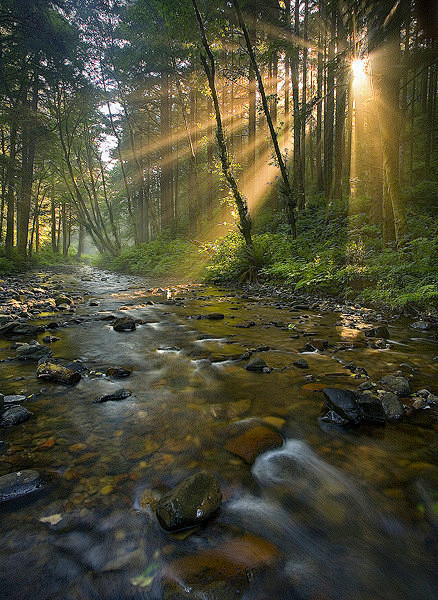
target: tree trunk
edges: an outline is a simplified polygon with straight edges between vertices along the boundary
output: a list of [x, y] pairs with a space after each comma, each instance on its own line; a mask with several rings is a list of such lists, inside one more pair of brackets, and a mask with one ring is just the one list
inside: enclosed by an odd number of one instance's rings
[[160, 188], [161, 214], [161, 228], [164, 229], [170, 225], [172, 217], [172, 167], [171, 156], [172, 150], [170, 124], [171, 124], [171, 109], [169, 83], [169, 75], [165, 70], [161, 75], [160, 121], [160, 130], [162, 148], [161, 155]]
[[217, 126], [217, 130], [216, 134], [217, 138], [221, 163], [223, 174], [232, 192], [239, 216], [239, 228], [245, 240], [247, 246], [252, 246], [251, 225], [251, 221], [248, 214], [248, 209], [246, 201], [241, 195], [236, 181], [230, 167], [230, 162], [224, 134], [221, 115], [215, 81], [215, 61], [208, 42], [204, 26], [197, 4], [196, 0], [192, 0], [201, 35], [203, 47], [207, 56], [201, 55], [201, 59], [208, 81], [213, 103]]
[[296, 201], [290, 184], [286, 166], [279, 147], [277, 135], [275, 129], [270, 113], [267, 99], [261, 75], [251, 42], [249, 36], [248, 31], [241, 12], [238, 0], [233, 0], [233, 4], [235, 8], [240, 26], [244, 35], [246, 46], [254, 69], [261, 98], [264, 112], [268, 125], [272, 142], [282, 178], [282, 191], [285, 201], [289, 227], [292, 237], [296, 238], [296, 226], [295, 215]]

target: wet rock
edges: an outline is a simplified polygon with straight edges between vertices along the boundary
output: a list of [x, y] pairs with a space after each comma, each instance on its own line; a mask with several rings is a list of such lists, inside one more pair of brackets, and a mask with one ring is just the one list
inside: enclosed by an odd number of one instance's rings
[[17, 425], [26, 421], [34, 414], [29, 411], [24, 407], [20, 405], [16, 405], [8, 408], [4, 411], [0, 418], [0, 426], [5, 427], [9, 427]]
[[210, 471], [202, 470], [186, 478], [173, 489], [161, 497], [157, 505], [156, 514], [160, 524], [166, 531], [176, 531], [197, 525], [207, 519], [219, 508], [222, 498], [220, 487], [216, 478]]
[[264, 372], [268, 372], [271, 370], [270, 369], [264, 359], [260, 357], [254, 357], [249, 360], [249, 361], [244, 367], [247, 371]]
[[385, 423], [385, 419], [386, 415], [380, 398], [371, 394], [360, 394], [357, 400], [360, 408], [362, 420], [364, 421], [381, 424]]
[[28, 324], [18, 324], [20, 325], [16, 325], [13, 329], [13, 334], [16, 335], [35, 335], [45, 330], [44, 326], [36, 326]]
[[251, 420], [241, 421], [233, 424], [232, 430], [244, 429], [226, 441], [225, 448], [226, 450], [239, 457], [248, 464], [252, 464], [258, 456], [267, 451], [283, 446], [283, 439], [280, 433], [263, 422], [257, 419]]
[[0, 440], [0, 455], [2, 455], [6, 453], [8, 447], [8, 443], [4, 442], [5, 441]]
[[8, 395], [3, 398], [5, 404], [11, 404], [15, 403], [22, 402], [25, 400], [26, 400], [26, 396], [22, 395]]
[[196, 554], [181, 557], [170, 564], [162, 571], [163, 585], [163, 600], [237, 600], [241, 598], [253, 578], [276, 559], [278, 555], [278, 549], [270, 542], [250, 534], [246, 534], [239, 538], [229, 540], [212, 549], [201, 550]]
[[17, 326], [17, 322], [15, 321], [7, 321], [0, 325], [0, 335], [6, 335], [13, 332], [13, 329]]
[[358, 386], [358, 391], [363, 391], [370, 390], [376, 387], [376, 383], [375, 385], [374, 383], [369, 381], [365, 381]]
[[250, 328], [255, 326], [256, 325], [255, 321], [243, 321], [245, 322], [238, 323], [234, 326], [237, 328]]
[[400, 400], [397, 395], [391, 392], [384, 392], [380, 398], [382, 404], [386, 419], [390, 421], [398, 420], [402, 417], [404, 413], [402, 404]]
[[69, 297], [65, 295], [57, 295], [55, 299], [55, 305], [58, 307], [65, 306], [63, 305], [69, 306], [73, 304], [73, 300]]
[[416, 410], [423, 409], [427, 404], [427, 403], [426, 399], [422, 397], [419, 397], [415, 399], [412, 405], [412, 407]]
[[130, 317], [122, 317], [116, 319], [113, 325], [114, 330], [118, 332], [128, 331], [132, 331], [136, 329], [136, 323], [134, 319]]
[[46, 344], [50, 344], [60, 340], [61, 338], [55, 336], [47, 335], [42, 338], [42, 341]]
[[308, 362], [304, 359], [300, 359], [294, 362], [293, 361], [293, 365], [301, 369], [308, 369], [309, 367], [309, 366]]
[[117, 401], [125, 399], [132, 395], [132, 391], [125, 389], [120, 389], [108, 394], [104, 395], [97, 398], [92, 403], [101, 403], [109, 401]]
[[109, 367], [106, 371], [107, 375], [111, 377], [118, 378], [122, 378], [127, 377], [131, 375], [132, 371], [131, 369], [123, 368], [124, 367], [112, 366], [114, 367]]
[[339, 415], [339, 414], [332, 410], [330, 410], [323, 416], [319, 418], [319, 422], [343, 426], [348, 424], [350, 422]]
[[205, 315], [205, 318], [211, 320], [220, 320], [224, 319], [224, 314], [220, 313], [216, 312], [218, 313], [212, 313]]
[[356, 424], [360, 422], [362, 416], [360, 408], [357, 401], [356, 394], [350, 390], [334, 388], [324, 388], [323, 391], [325, 404], [329, 409], [334, 411], [349, 423]]
[[71, 385], [77, 383], [81, 379], [81, 375], [79, 372], [59, 364], [51, 362], [45, 362], [37, 366], [37, 377], [46, 380]]
[[408, 396], [410, 393], [410, 385], [408, 380], [404, 377], [391, 375], [386, 375], [381, 380], [382, 385], [384, 385], [387, 390], [396, 394], [400, 396]]
[[369, 329], [364, 332], [366, 337], [372, 337], [388, 339], [390, 334], [388, 328], [385, 326], [378, 326], [373, 328]]
[[24, 470], [14, 473], [10, 473], [0, 477], [0, 502], [8, 501], [33, 492], [42, 486], [42, 480], [40, 475], [37, 471], [31, 470]]
[[410, 327], [417, 330], [422, 331], [426, 331], [430, 329], [431, 329], [432, 325], [430, 322], [426, 321], [418, 321], [411, 324]]
[[305, 344], [305, 348], [306, 350], [311, 352], [316, 351], [323, 351], [327, 349], [329, 344], [327, 340], [317, 339], [313, 339]]
[[52, 352], [49, 347], [38, 344], [23, 344], [17, 348], [17, 358], [20, 360], [33, 360], [37, 361], [41, 359], [46, 359], [52, 356]]

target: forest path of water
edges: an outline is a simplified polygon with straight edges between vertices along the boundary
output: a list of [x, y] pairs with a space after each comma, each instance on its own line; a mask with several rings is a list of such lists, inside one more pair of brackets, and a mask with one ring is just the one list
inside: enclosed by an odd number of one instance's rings
[[[195, 286], [158, 286], [140, 278], [90, 270], [33, 274], [27, 287], [39, 283], [82, 299], [75, 309], [42, 311], [27, 322], [38, 324], [57, 323], [60, 327], [34, 335], [39, 342], [50, 332], [60, 339], [50, 345], [55, 357], [84, 364], [80, 382], [71, 387], [36, 379], [36, 361], [17, 361], [14, 341], [29, 341], [29, 337], [12, 336], [0, 338], [0, 393], [27, 395], [23, 405], [34, 414], [27, 422], [0, 430], [0, 438], [8, 444], [0, 458], [0, 476], [30, 468], [42, 474], [46, 484], [39, 492], [1, 504], [0, 599], [147, 599], [218, 598], [330, 600], [352, 599], [433, 600], [438, 586], [436, 508], [438, 497], [438, 425], [431, 410], [416, 410], [399, 422], [344, 428], [322, 423], [323, 386], [355, 390], [361, 383], [377, 381], [402, 367], [413, 392], [425, 388], [438, 393], [438, 348], [435, 330], [418, 331], [407, 322], [390, 322], [388, 343], [365, 337], [364, 330], [382, 323], [374, 312], [354, 309], [337, 312], [287, 299], [252, 296], [230, 289]], [[201, 468], [215, 473], [224, 497], [217, 515], [202, 526], [184, 534], [169, 534], [159, 526], [153, 508], [161, 494]], [[285, 443], [279, 449], [263, 453], [252, 465], [230, 451], [233, 423], [248, 420], [281, 433]], [[94, 403], [97, 398], [125, 387], [133, 394], [122, 401]], [[114, 317], [131, 317], [138, 322], [134, 331], [116, 332]], [[130, 376], [119, 380], [106, 373], [114, 365], [132, 371]], [[264, 358], [267, 372], [244, 369], [253, 358]], [[319, 351], [305, 345], [319, 339]]]

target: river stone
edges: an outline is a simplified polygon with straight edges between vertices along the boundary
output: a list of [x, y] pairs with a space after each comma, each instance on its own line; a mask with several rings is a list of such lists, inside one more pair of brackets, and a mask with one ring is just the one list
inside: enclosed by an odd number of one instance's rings
[[176, 560], [164, 568], [162, 572], [164, 600], [185, 600], [189, 599], [206, 600], [237, 600], [241, 598], [248, 586], [249, 582], [267, 565], [272, 563], [278, 556], [278, 549], [270, 542], [250, 534], [246, 534], [240, 538], [229, 540], [212, 549], [201, 550], [196, 554], [184, 556]]
[[357, 400], [360, 408], [362, 419], [369, 422], [382, 424], [385, 423], [385, 412], [380, 398], [371, 394], [364, 394], [359, 395]]
[[220, 320], [224, 319], [224, 314], [220, 313], [212, 313], [208, 314], [204, 317], [210, 320]]
[[16, 498], [30, 493], [41, 487], [42, 483], [41, 476], [37, 471], [31, 470], [24, 470], [19, 472], [11, 473], [6, 475], [0, 476], [0, 502], [2, 502]]
[[166, 531], [176, 531], [197, 525], [207, 519], [219, 508], [222, 498], [220, 487], [216, 478], [210, 471], [202, 470], [184, 479], [173, 489], [161, 497], [157, 505], [156, 514], [160, 524]]
[[400, 396], [408, 396], [410, 393], [410, 386], [409, 382], [406, 378], [392, 375], [387, 375], [382, 378], [381, 382], [389, 391], [394, 393]]
[[16, 352], [18, 360], [35, 360], [46, 359], [52, 356], [52, 350], [46, 346], [38, 344], [25, 344], [18, 347]]
[[122, 318], [117, 318], [113, 325], [114, 330], [119, 332], [126, 331], [132, 331], [136, 329], [136, 325], [135, 320], [131, 317], [120, 317]]
[[4, 403], [6, 404], [22, 402], [27, 399], [25, 395], [20, 395], [16, 394], [18, 395], [10, 395], [4, 396]]
[[77, 383], [81, 378], [81, 374], [75, 370], [50, 362], [41, 363], [37, 368], [37, 377], [47, 380], [70, 385]]
[[0, 327], [0, 335], [5, 335], [11, 333], [13, 330], [18, 324], [16, 321], [7, 321], [9, 322], [4, 322]]
[[1, 440], [0, 441], [0, 455], [6, 454], [5, 453], [8, 447], [8, 443]]
[[344, 419], [351, 423], [356, 424], [360, 422], [362, 416], [360, 408], [357, 401], [356, 395], [353, 391], [335, 388], [324, 388], [323, 391], [325, 404], [329, 409], [334, 411]]
[[313, 339], [305, 344], [305, 348], [306, 350], [311, 352], [316, 351], [323, 351], [327, 349], [329, 345], [327, 340], [319, 339]]
[[42, 341], [46, 344], [50, 344], [60, 340], [61, 338], [55, 336], [49, 335], [42, 337]]
[[372, 337], [388, 339], [390, 334], [388, 328], [385, 326], [377, 326], [364, 332], [366, 337]]
[[430, 322], [426, 321], [418, 321], [411, 324], [410, 327], [420, 331], [426, 331], [430, 329], [431, 329], [432, 326]]
[[132, 395], [132, 391], [125, 389], [119, 389], [109, 394], [103, 395], [95, 399], [92, 403], [101, 403], [109, 401], [117, 401], [125, 399]]
[[73, 304], [73, 300], [67, 296], [65, 295], [58, 295], [55, 299], [55, 304], [58, 308], [59, 307], [63, 305], [68, 305], [68, 306]]
[[265, 369], [269, 369], [268, 365], [267, 364], [263, 358], [259, 357], [254, 357], [249, 360], [249, 361], [245, 366], [244, 368], [248, 371], [264, 371]]
[[381, 400], [386, 419], [390, 421], [398, 420], [402, 417], [404, 413], [402, 404], [400, 400], [397, 395], [391, 392], [384, 392], [381, 396]]
[[7, 427], [13, 426], [24, 422], [28, 420], [33, 414], [24, 407], [20, 405], [16, 405], [8, 408], [4, 411], [0, 418], [0, 426]]
[[252, 464], [258, 456], [267, 451], [274, 449], [283, 445], [283, 439], [281, 434], [268, 426], [254, 422], [254, 424], [241, 433], [229, 439], [224, 446], [226, 450], [239, 457], [248, 464]]
[[114, 367], [109, 367], [106, 371], [107, 375], [111, 377], [118, 378], [122, 378], [127, 377], [131, 375], [132, 371], [131, 369], [123, 368], [124, 367], [112, 366]]
[[36, 326], [28, 324], [17, 324], [13, 329], [13, 334], [16, 335], [34, 335], [45, 330], [44, 326]]
[[304, 369], [308, 369], [309, 367], [308, 361], [302, 358], [294, 362], [292, 364], [298, 368]]

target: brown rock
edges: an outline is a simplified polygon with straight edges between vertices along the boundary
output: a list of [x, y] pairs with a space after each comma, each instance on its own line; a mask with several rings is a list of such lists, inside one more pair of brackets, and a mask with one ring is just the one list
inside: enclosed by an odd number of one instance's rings
[[259, 455], [269, 450], [282, 446], [283, 442], [282, 435], [267, 425], [259, 424], [254, 424], [245, 431], [229, 439], [224, 446], [226, 450], [240, 457], [247, 463], [252, 464]]
[[58, 364], [47, 362], [40, 364], [37, 368], [37, 377], [47, 380], [70, 385], [77, 383], [81, 378], [81, 374], [78, 372]]

